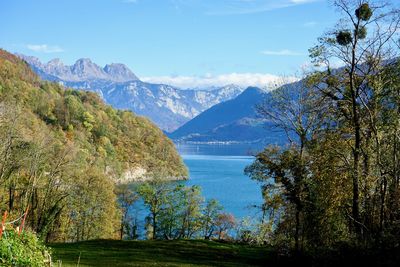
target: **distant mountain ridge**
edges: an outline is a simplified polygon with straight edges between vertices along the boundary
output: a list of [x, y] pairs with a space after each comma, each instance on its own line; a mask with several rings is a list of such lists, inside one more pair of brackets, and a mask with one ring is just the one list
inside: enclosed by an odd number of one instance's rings
[[123, 82], [139, 80], [135, 74], [124, 64], [118, 63], [107, 64], [103, 68], [94, 63], [88, 58], [83, 58], [79, 59], [71, 66], [66, 65], [58, 58], [53, 59], [46, 63], [42, 63], [39, 59], [35, 57], [18, 54], [18, 56], [27, 62], [37, 70], [48, 75], [61, 80], [75, 82], [91, 80], [106, 80], [116, 82]]
[[172, 131], [202, 112], [204, 110], [216, 104], [232, 98], [241, 92], [240, 88], [233, 86], [228, 86], [212, 91], [187, 90], [183, 90], [167, 85], [146, 83], [138, 80], [124, 83], [114, 83], [95, 80], [80, 83], [72, 82], [62, 82], [65, 86], [77, 89], [82, 89], [95, 91], [112, 106], [119, 109], [128, 109], [133, 111], [137, 114], [145, 116], [149, 118], [162, 129], [168, 132]]
[[88, 59], [80, 59], [70, 66], [65, 65], [58, 59], [54, 59], [46, 63], [42, 63], [38, 58], [19, 54], [18, 56], [26, 61], [31, 67], [42, 79], [59, 82], [65, 86], [77, 89], [87, 90], [97, 92], [108, 103], [117, 108], [131, 110], [137, 114], [145, 116], [149, 118], [161, 128], [167, 132], [171, 132], [202, 112], [214, 105], [232, 99], [238, 95], [243, 91], [242, 87], [234, 85], [229, 85], [209, 90], [180, 89], [176, 87], [163, 84], [155, 84], [143, 82], [126, 66], [120, 63], [109, 64], [102, 68]]
[[259, 96], [262, 100], [263, 91], [254, 87], [249, 87], [236, 98], [226, 102], [215, 105], [190, 121], [172, 133], [170, 137], [181, 137], [186, 135], [195, 133], [198, 134], [203, 134], [212, 129], [231, 123], [238, 119], [246, 117], [255, 117], [254, 106]]
[[282, 143], [284, 136], [278, 132], [273, 132], [267, 129], [271, 124], [267, 121], [259, 117], [256, 112], [256, 106], [261, 103], [265, 98], [269, 96], [269, 93], [257, 87], [249, 87], [235, 98], [216, 105], [203, 112], [170, 134], [168, 136], [177, 142], [207, 143], [220, 142], [236, 142], [240, 143], [244, 142]]

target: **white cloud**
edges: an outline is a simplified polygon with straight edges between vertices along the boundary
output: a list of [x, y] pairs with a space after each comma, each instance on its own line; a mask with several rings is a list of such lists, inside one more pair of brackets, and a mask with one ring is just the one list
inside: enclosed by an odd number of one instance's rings
[[290, 2], [294, 4], [304, 4], [314, 2], [319, 0], [291, 0]]
[[262, 54], [272, 56], [300, 56], [304, 55], [304, 54], [297, 52], [286, 49], [284, 49], [282, 50], [277, 51], [267, 50], [261, 51]]
[[52, 46], [45, 44], [29, 44], [25, 46], [30, 50], [37, 52], [48, 53], [54, 53], [65, 52], [63, 51], [65, 50], [58, 46]]
[[[323, 1], [321, 0], [222, 0], [220, 1], [216, 1], [211, 5], [202, 4], [207, 8], [206, 14], [211, 15], [225, 15], [244, 14], [248, 14], [264, 12], [273, 10], [278, 9], [291, 7], [299, 5], [308, 4], [314, 2]], [[198, 3], [198, 1], [190, 1], [190, 3]], [[179, 1], [182, 2], [182, 0]]]
[[306, 27], [313, 27], [317, 25], [317, 22], [313, 21], [311, 21], [304, 23], [303, 26]]
[[250, 86], [254, 86], [272, 88], [276, 87], [276, 85], [282, 84], [283, 79], [289, 81], [287, 82], [298, 80], [294, 77], [285, 77], [276, 75], [261, 73], [230, 73], [228, 74], [215, 75], [207, 74], [203, 76], [164, 76], [144, 77], [140, 79], [146, 82], [167, 84], [182, 88], [202, 88], [216, 86], [222, 86], [226, 85], [233, 84], [244, 87]]

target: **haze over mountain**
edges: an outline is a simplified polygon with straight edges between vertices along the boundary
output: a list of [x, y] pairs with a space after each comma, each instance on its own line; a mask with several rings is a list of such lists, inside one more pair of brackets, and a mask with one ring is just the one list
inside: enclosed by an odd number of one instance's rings
[[216, 105], [205, 111], [185, 124], [169, 135], [174, 140], [178, 142], [196, 142], [200, 143], [219, 142], [256, 142], [279, 143], [284, 139], [283, 135], [271, 129], [267, 131], [268, 121], [257, 116], [256, 110], [256, 106], [261, 103], [265, 98], [269, 96], [269, 93], [257, 87], [249, 87], [235, 98], [225, 102]]
[[232, 99], [244, 90], [240, 86], [232, 85], [209, 89], [183, 89], [163, 84], [155, 84], [143, 82], [124, 64], [117, 63], [109, 64], [102, 68], [87, 58], [78, 60], [71, 66], [64, 65], [59, 59], [54, 59], [46, 63], [42, 63], [38, 58], [19, 54], [18, 56], [28, 62], [34, 71], [43, 79], [59, 82], [68, 87], [87, 90], [96, 92], [108, 103], [119, 109], [127, 109], [131, 110], [137, 114], [148, 117], [162, 129], [168, 132], [173, 131], [203, 111], [216, 104]]

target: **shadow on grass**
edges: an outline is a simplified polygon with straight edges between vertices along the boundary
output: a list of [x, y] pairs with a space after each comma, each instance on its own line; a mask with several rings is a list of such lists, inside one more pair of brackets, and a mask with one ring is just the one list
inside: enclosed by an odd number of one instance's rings
[[189, 266], [193, 265], [200, 266], [262, 266], [268, 259], [268, 249], [264, 247], [254, 247], [242, 245], [221, 243], [212, 241], [194, 240], [152, 241], [127, 241], [105, 240], [95, 240], [76, 243], [63, 243], [49, 244], [53, 252], [53, 258], [67, 264], [76, 264], [79, 256], [81, 265], [98, 266], [152, 266], [156, 265], [167, 266]]

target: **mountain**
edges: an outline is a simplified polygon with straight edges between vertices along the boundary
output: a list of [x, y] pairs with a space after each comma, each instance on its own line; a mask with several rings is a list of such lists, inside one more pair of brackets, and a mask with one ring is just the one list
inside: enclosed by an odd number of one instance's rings
[[71, 66], [64, 65], [62, 61], [57, 58], [51, 60], [44, 65], [37, 57], [27, 56], [20, 54], [16, 54], [30, 65], [31, 65], [34, 71], [47, 80], [55, 80], [75, 82], [81, 82], [91, 80], [103, 80], [115, 82], [125, 82], [139, 80], [136, 76], [125, 64], [115, 63], [107, 65], [103, 68], [94, 63], [88, 58], [83, 58], [79, 59]]
[[234, 99], [215, 105], [194, 118], [173, 132], [169, 136], [176, 141], [191, 142], [267, 142], [271, 143], [281, 142], [283, 135], [276, 132], [267, 131], [268, 122], [258, 117], [255, 109], [256, 105], [261, 103], [270, 94], [265, 91], [255, 87], [249, 87]]
[[[77, 154], [72, 158], [77, 162], [71, 165], [71, 169], [77, 168], [78, 162], [84, 166], [90, 166], [119, 182], [146, 178], [146, 174], [163, 171], [169, 177], [182, 178], [187, 176], [187, 171], [173, 144], [158, 127], [147, 119], [136, 115], [129, 111], [116, 110], [102, 101], [99, 96], [92, 92], [80, 91], [61, 87], [58, 83], [42, 81], [25, 62], [0, 48], [0, 126], [5, 127], [4, 124], [10, 116], [14, 116], [17, 121], [12, 123], [10, 127], [16, 125], [14, 138], [26, 146], [35, 148], [42, 144], [44, 150], [50, 141], [54, 142], [55, 151], [63, 149]], [[95, 66], [82, 61], [83, 67], [95, 72]], [[56, 61], [51, 64], [57, 67], [60, 71], [65, 69]], [[24, 116], [17, 115], [19, 111]]]
[[22, 55], [17, 55], [21, 58], [24, 59], [41, 78], [47, 80], [56, 81], [68, 87], [92, 91], [96, 92], [108, 103], [117, 108], [131, 110], [137, 114], [148, 117], [162, 129], [168, 132], [171, 132], [205, 110], [216, 104], [229, 100], [235, 97], [243, 91], [241, 87], [233, 85], [229, 85], [221, 87], [202, 90], [187, 89], [185, 90], [163, 84], [153, 84], [140, 81], [137, 77], [128, 67], [123, 64], [117, 63], [109, 64], [102, 68], [94, 63], [89, 59], [79, 59], [71, 66], [66, 66], [58, 59], [54, 59], [46, 63], [42, 63], [38, 58]]
[[96, 92], [108, 103], [116, 108], [132, 110], [137, 114], [145, 116], [149, 118], [162, 129], [169, 132], [174, 130], [209, 107], [229, 99], [241, 92], [241, 88], [234, 86], [228, 86], [212, 91], [182, 90], [168, 85], [147, 83], [140, 81], [134, 81], [123, 83], [117, 83], [95, 80], [84, 82], [63, 82], [64, 86], [80, 89], [91, 90]]

